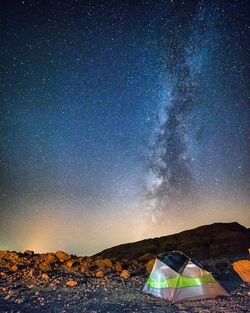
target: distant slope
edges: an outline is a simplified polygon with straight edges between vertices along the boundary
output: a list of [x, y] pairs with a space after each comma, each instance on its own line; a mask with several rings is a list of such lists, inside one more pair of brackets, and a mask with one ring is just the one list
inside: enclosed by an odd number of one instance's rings
[[113, 258], [137, 258], [147, 253], [158, 254], [173, 250], [179, 250], [200, 260], [205, 260], [210, 258], [233, 257], [233, 256], [246, 255], [248, 250], [246, 249], [250, 248], [250, 230], [235, 222], [231, 223], [216, 223], [209, 225], [205, 225], [194, 229], [181, 232], [177, 234], [161, 237], [159, 238], [147, 239], [133, 243], [124, 244], [107, 249], [97, 254], [98, 256]]

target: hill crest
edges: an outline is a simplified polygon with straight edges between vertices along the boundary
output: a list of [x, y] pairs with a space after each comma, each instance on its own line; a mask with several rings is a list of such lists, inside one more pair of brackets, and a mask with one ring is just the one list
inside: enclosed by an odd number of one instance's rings
[[155, 255], [173, 250], [180, 250], [193, 257], [203, 260], [211, 258], [232, 257], [238, 255], [245, 255], [250, 245], [250, 230], [236, 222], [231, 223], [214, 223], [209, 225], [205, 225], [192, 229], [183, 231], [175, 234], [159, 237], [146, 239], [136, 242], [123, 244], [106, 249], [96, 254], [98, 256], [113, 258], [138, 258], [147, 253], [151, 253]]

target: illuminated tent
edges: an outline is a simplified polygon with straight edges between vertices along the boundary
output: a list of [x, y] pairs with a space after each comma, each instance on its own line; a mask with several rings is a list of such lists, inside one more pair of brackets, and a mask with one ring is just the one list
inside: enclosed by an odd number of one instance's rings
[[191, 261], [191, 259], [181, 252], [177, 251], [173, 251], [173, 252], [159, 256], [155, 261], [152, 271], [143, 289], [144, 292], [167, 300], [174, 303], [186, 300], [193, 300], [209, 298], [213, 298], [219, 296], [228, 296], [228, 294], [224, 288], [215, 280], [211, 273], [207, 272]]
[[241, 260], [237, 261], [232, 264], [235, 271], [236, 271], [243, 281], [248, 282], [250, 283], [250, 261], [248, 260]]

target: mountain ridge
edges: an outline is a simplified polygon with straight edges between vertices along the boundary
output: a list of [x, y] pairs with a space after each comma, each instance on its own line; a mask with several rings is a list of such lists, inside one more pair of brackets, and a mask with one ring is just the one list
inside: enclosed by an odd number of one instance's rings
[[218, 222], [212, 224], [199, 226], [193, 229], [185, 230], [178, 233], [159, 237], [145, 239], [130, 243], [121, 244], [104, 250], [94, 255], [99, 256], [113, 258], [138, 258], [147, 252], [155, 255], [173, 250], [180, 250], [191, 256], [202, 260], [217, 257], [232, 257], [236, 255], [246, 254], [247, 250], [250, 246], [250, 229], [243, 226], [237, 222], [223, 223]]

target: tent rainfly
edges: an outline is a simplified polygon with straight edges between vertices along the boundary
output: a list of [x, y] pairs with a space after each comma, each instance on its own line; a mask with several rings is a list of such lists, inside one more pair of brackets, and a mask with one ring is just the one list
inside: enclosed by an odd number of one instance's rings
[[213, 298], [219, 296], [228, 296], [227, 292], [214, 278], [211, 273], [204, 270], [192, 262], [190, 258], [183, 253], [178, 251], [172, 251], [172, 252], [158, 256], [155, 260], [154, 266], [143, 290], [144, 292], [167, 300], [173, 303], [188, 300], [195, 300], [209, 298]]

